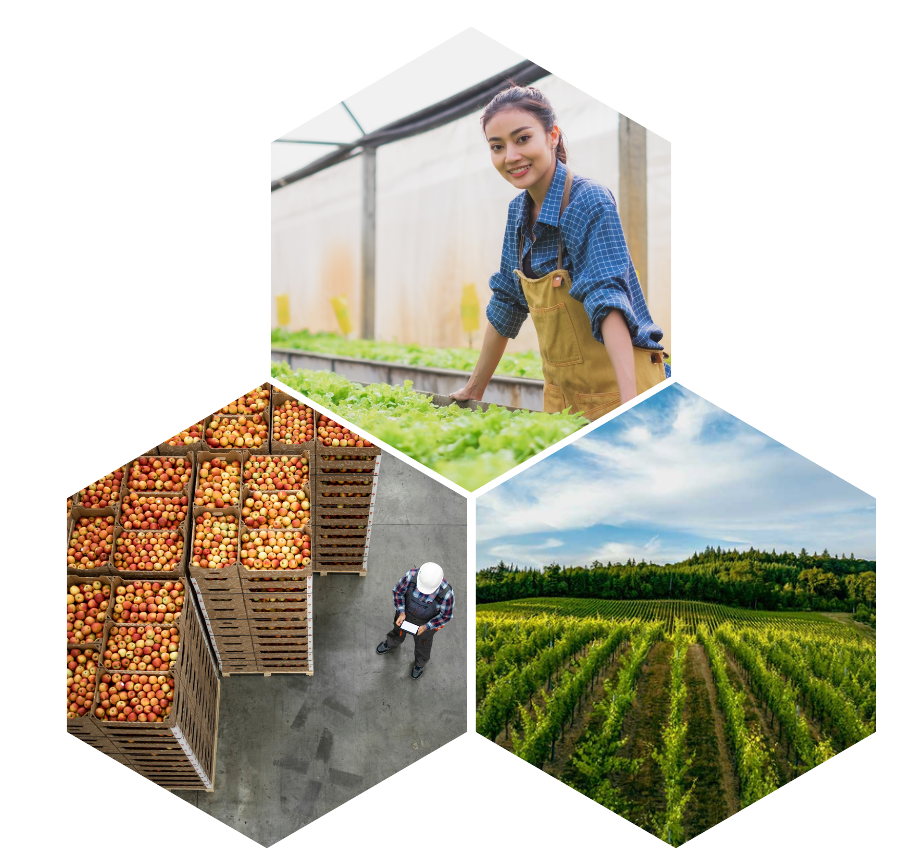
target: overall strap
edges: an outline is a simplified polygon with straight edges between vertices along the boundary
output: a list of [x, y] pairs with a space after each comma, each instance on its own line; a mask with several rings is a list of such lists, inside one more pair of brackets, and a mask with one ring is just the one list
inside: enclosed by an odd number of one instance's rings
[[558, 217], [559, 245], [557, 267], [558, 270], [562, 269], [563, 263], [563, 242], [561, 234], [560, 218], [569, 203], [571, 188], [572, 188], [573, 174], [571, 169], [565, 163], [566, 175], [564, 189]]

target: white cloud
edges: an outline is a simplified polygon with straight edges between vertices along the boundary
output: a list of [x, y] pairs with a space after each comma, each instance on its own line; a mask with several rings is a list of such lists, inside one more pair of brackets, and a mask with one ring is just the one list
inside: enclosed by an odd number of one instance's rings
[[557, 459], [548, 459], [478, 500], [477, 541], [586, 528], [600, 524], [623, 528], [645, 525], [730, 542], [783, 549], [811, 545], [813, 538], [835, 550], [834, 537], [840, 540], [845, 551], [864, 549], [874, 556], [874, 519], [869, 515], [874, 499], [689, 392], [679, 389], [681, 396], [672, 406], [669, 417], [661, 417], [649, 401], [620, 419], [623, 429], [600, 428], [567, 448]]

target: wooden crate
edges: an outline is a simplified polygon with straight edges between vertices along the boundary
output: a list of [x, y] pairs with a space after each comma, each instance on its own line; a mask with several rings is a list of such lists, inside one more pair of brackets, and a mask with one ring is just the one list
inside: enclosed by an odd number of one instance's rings
[[318, 549], [315, 559], [316, 563], [331, 561], [335, 559], [345, 560], [350, 559], [363, 558], [366, 545], [367, 544], [363, 543], [359, 545], [342, 547], [327, 547]]
[[376, 457], [382, 455], [382, 450], [376, 446], [359, 447], [355, 446], [351, 447], [347, 446], [325, 446], [316, 440], [317, 446], [315, 450], [318, 457], [339, 456], [370, 458]]
[[332, 543], [332, 539], [361, 539], [362, 544], [366, 540], [368, 533], [367, 527], [323, 527], [319, 525], [315, 527], [314, 536], [314, 545]]
[[212, 622], [219, 619], [246, 619], [246, 612], [242, 592], [206, 590], [201, 592], [197, 592], [197, 599], [201, 610], [205, 616], [207, 621]]
[[251, 620], [249, 624], [254, 647], [263, 646], [267, 640], [281, 640], [307, 643], [311, 634], [312, 622], [305, 618], [291, 620], [273, 621]]
[[[115, 595], [114, 596], [116, 578], [109, 575], [95, 575], [82, 577], [70, 572], [67, 575], [67, 588], [77, 584], [98, 582], [110, 587], [109, 604], [107, 608], [107, 620], [111, 619]], [[96, 634], [95, 641], [77, 641], [73, 643], [67, 643], [68, 649], [88, 649], [96, 651], [100, 654], [104, 643], [105, 627], [104, 630]]]
[[238, 571], [235, 565], [233, 572], [226, 575], [207, 576], [201, 572], [195, 573], [192, 570], [190, 580], [193, 586], [199, 593], [214, 592], [223, 592], [240, 593], [242, 585]]
[[326, 459], [332, 455], [319, 456], [316, 462], [315, 474], [322, 477], [332, 476], [345, 477], [365, 476], [378, 474], [380, 461], [378, 457], [356, 456], [343, 457], [343, 459]]
[[247, 614], [247, 619], [253, 620], [258, 618], [273, 617], [281, 615], [287, 615], [297, 618], [307, 617], [308, 601], [306, 592], [285, 594], [284, 596], [262, 597], [255, 598], [246, 594], [244, 598]]
[[230, 636], [247, 636], [251, 634], [250, 627], [250, 621], [244, 617], [238, 618], [218, 618], [207, 621], [214, 638], [216, 647], [220, 653], [220, 644], [223, 639]]
[[287, 579], [277, 579], [278, 572], [266, 572], [272, 579], [241, 578], [241, 591], [243, 595], [269, 591], [274, 592], [297, 592], [305, 589], [309, 578], [314, 571], [310, 565], [302, 577]]
[[[271, 435], [270, 439], [271, 445], [271, 454], [294, 454], [307, 453], [313, 457], [316, 451], [317, 441], [315, 437], [315, 429], [312, 430], [312, 437], [309, 441], [302, 443], [286, 444], [273, 438], [273, 421], [274, 409], [288, 402], [295, 402], [307, 408], [307, 404], [281, 391], [275, 391], [272, 396], [272, 400], [269, 407], [271, 411]], [[313, 425], [317, 420], [317, 413], [313, 411]]]
[[167, 571], [131, 570], [116, 567], [114, 563], [114, 556], [117, 543], [120, 537], [129, 533], [143, 532], [147, 535], [154, 535], [171, 532], [176, 530], [125, 530], [120, 525], [116, 525], [113, 536], [113, 549], [109, 567], [110, 573], [120, 576], [126, 580], [144, 580], [161, 581], [181, 579], [186, 575], [186, 567], [191, 541], [187, 534], [187, 521], [183, 521], [177, 530], [183, 541], [183, 545], [181, 558], [172, 569]]
[[73, 506], [68, 524], [67, 549], [71, 546], [72, 533], [78, 521], [83, 517], [89, 518], [100, 517], [113, 517], [112, 522], [108, 525], [113, 532], [112, 550], [107, 561], [92, 569], [79, 569], [67, 563], [67, 571], [69, 575], [90, 580], [99, 575], [107, 575], [111, 573], [111, 562], [114, 549], [115, 521], [117, 513], [117, 503], [115, 507], [111, 506], [101, 509], [89, 509]]
[[371, 510], [369, 506], [336, 508], [323, 505], [319, 505], [314, 508], [312, 520], [315, 532], [321, 529], [344, 527], [345, 528], [367, 528], [371, 519]]

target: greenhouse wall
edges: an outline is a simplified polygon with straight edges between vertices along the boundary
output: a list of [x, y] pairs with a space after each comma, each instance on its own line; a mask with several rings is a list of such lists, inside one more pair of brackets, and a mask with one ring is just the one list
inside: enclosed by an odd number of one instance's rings
[[[508, 205], [516, 193], [493, 169], [477, 113], [417, 136], [379, 147], [377, 153], [376, 338], [443, 347], [478, 345], [482, 337], [491, 274], [498, 269]], [[356, 158], [273, 192], [272, 327], [282, 324], [275, 297], [289, 295], [289, 328], [334, 331], [339, 327], [329, 296], [346, 295], [354, 337], [360, 332], [361, 230], [361, 158]], [[569, 163], [575, 172], [603, 183], [617, 196], [619, 184], [618, 113], [552, 75], [538, 83], [555, 108], [568, 142]], [[658, 324], [669, 334], [669, 301], [662, 302], [669, 289], [669, 144], [648, 133], [649, 305]], [[471, 334], [464, 331], [460, 312], [463, 285], [473, 283], [479, 302], [479, 329]], [[528, 320], [509, 350], [537, 349], [535, 330]]]

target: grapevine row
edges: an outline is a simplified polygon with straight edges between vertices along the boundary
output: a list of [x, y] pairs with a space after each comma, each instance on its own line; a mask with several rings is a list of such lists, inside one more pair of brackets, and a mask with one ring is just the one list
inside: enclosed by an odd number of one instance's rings
[[727, 647], [750, 678], [750, 685], [760, 696], [775, 718], [801, 763], [809, 769], [822, 763], [835, 753], [829, 742], [824, 739], [817, 744], [814, 740], [804, 716], [800, 714], [798, 694], [794, 687], [780, 676], [778, 672], [767, 667], [761, 654], [757, 647], [740, 638], [738, 633], [728, 627], [722, 627], [714, 634], [720, 643]]
[[874, 729], [863, 722], [855, 706], [829, 683], [815, 676], [811, 671], [803, 655], [790, 648], [779, 645], [775, 637], [765, 633], [749, 633], [741, 632], [734, 636], [740, 641], [748, 643], [761, 655], [754, 665], [765, 662], [788, 679], [810, 705], [813, 716], [821, 722], [829, 736], [835, 739], [842, 749], [855, 743], [872, 733]]
[[655, 822], [655, 828], [658, 836], [674, 846], [685, 843], [684, 815], [686, 807], [692, 795], [694, 785], [686, 788], [686, 776], [693, 760], [685, 754], [687, 726], [683, 719], [687, 690], [684, 677], [687, 650], [691, 642], [690, 634], [678, 626], [673, 635], [673, 657], [671, 662], [670, 707], [667, 721], [661, 733], [662, 750], [654, 749], [652, 756], [663, 774], [666, 808], [660, 819]]
[[774, 791], [778, 786], [778, 779], [770, 754], [758, 730], [749, 730], [745, 718], [743, 703], [746, 696], [733, 687], [728, 675], [724, 654], [715, 636], [711, 636], [704, 624], [697, 628], [697, 638], [706, 650], [724, 719], [727, 735], [734, 754], [736, 773], [739, 779], [741, 807], [745, 807]]
[[561, 640], [544, 649], [527, 664], [517, 669], [513, 669], [493, 680], [477, 711], [476, 722], [477, 732], [494, 740], [503, 728], [507, 728], [520, 703], [525, 703], [543, 683], [550, 680], [551, 675], [573, 655], [606, 631], [606, 625], [598, 620], [582, 620], [568, 628]]
[[543, 691], [545, 707], [534, 706], [534, 714], [521, 713], [523, 735], [512, 734], [514, 754], [540, 768], [553, 754], [555, 743], [572, 717], [583, 695], [592, 685], [601, 668], [609, 661], [630, 631], [630, 627], [621, 625], [613, 629], [603, 643], [594, 645], [587, 655], [575, 669], [567, 672], [550, 696]]
[[651, 648], [663, 635], [663, 627], [659, 623], [645, 628], [633, 641], [632, 649], [620, 670], [613, 688], [606, 691], [601, 701], [596, 707], [596, 715], [600, 722], [591, 728], [580, 742], [571, 760], [571, 768], [568, 774], [570, 784], [582, 793], [605, 806], [619, 812], [625, 810], [625, 804], [611, 782], [611, 773], [620, 769], [635, 770], [635, 762], [621, 758], [617, 754], [624, 741], [621, 737], [623, 723], [635, 697], [637, 680], [644, 662]]

